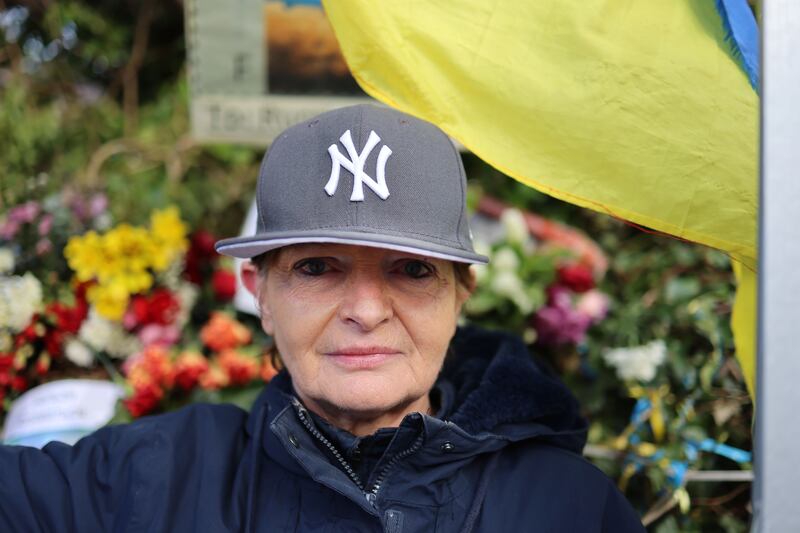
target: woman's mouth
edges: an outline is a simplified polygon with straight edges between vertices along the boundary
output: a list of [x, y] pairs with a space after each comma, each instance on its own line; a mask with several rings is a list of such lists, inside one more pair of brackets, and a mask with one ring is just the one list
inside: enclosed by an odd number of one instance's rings
[[383, 346], [346, 346], [324, 354], [339, 366], [352, 369], [368, 369], [376, 367], [397, 356], [403, 353], [391, 347]]

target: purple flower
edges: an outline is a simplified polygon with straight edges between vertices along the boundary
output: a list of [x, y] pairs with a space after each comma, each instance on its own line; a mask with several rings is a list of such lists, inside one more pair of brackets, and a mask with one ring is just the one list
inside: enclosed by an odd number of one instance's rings
[[538, 340], [544, 344], [549, 345], [578, 344], [584, 341], [586, 331], [591, 323], [591, 318], [584, 314], [571, 309], [567, 309], [562, 307], [546, 306], [537, 311], [533, 318], [533, 325], [537, 332]]
[[532, 323], [537, 332], [539, 342], [548, 345], [578, 344], [584, 341], [586, 331], [592, 322], [592, 317], [585, 313], [578, 310], [573, 306], [571, 293], [567, 288], [557, 285], [548, 288], [548, 302], [546, 306], [538, 310], [533, 316]]

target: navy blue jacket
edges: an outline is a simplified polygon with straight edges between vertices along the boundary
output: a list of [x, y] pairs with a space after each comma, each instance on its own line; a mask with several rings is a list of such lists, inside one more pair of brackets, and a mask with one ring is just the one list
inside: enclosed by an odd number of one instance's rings
[[372, 469], [360, 474], [352, 466], [353, 450], [337, 449], [342, 441], [324, 430], [293, 396], [290, 378], [283, 373], [272, 380], [249, 413], [229, 405], [193, 405], [179, 411], [143, 419], [128, 425], [106, 427], [70, 446], [53, 442], [40, 451], [29, 447], [0, 447], [0, 532], [128, 532], [327, 531], [408, 533], [453, 532], [644, 532], [636, 513], [604, 474], [580, 456], [587, 427], [578, 414], [575, 398], [557, 381], [543, 374], [529, 357], [522, 342], [503, 334], [469, 329], [458, 333], [440, 378], [451, 407], [443, 418], [417, 414], [407, 415]]

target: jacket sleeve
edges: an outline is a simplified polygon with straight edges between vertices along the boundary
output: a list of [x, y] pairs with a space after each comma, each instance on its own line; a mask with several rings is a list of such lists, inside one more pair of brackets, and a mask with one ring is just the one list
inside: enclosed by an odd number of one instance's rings
[[134, 426], [108, 426], [84, 438], [72, 447], [55, 441], [42, 449], [20, 446], [0, 446], [0, 532], [64, 532], [103, 531], [122, 528], [114, 526], [125, 525], [125, 530], [136, 530], [136, 523], [144, 523], [148, 502], [142, 489], [146, 481], [145, 465], [153, 466], [154, 452], [158, 448], [159, 434], [141, 434], [141, 429]]
[[645, 533], [645, 529], [640, 518], [625, 497], [624, 497], [609, 478], [603, 517], [602, 533]]

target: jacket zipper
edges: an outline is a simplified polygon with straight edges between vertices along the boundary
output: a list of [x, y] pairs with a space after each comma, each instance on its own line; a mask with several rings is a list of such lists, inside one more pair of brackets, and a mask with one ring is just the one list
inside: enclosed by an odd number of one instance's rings
[[362, 492], [365, 492], [364, 486], [358, 475], [334, 445], [323, 435], [318, 431], [312, 421], [310, 420], [306, 409], [295, 399], [293, 402], [301, 422], [310, 434], [324, 445], [334, 456], [350, 479], [355, 483]]
[[366, 490], [363, 483], [358, 475], [332, 442], [320, 433], [308, 416], [307, 410], [294, 398], [293, 402], [301, 422], [308, 432], [328, 449], [336, 459], [348, 476], [364, 494], [367, 501], [374, 507], [378, 495], [388, 474], [400, 461], [414, 453], [423, 445], [423, 434], [418, 436], [409, 448], [394, 455], [380, 471], [370, 489]]

